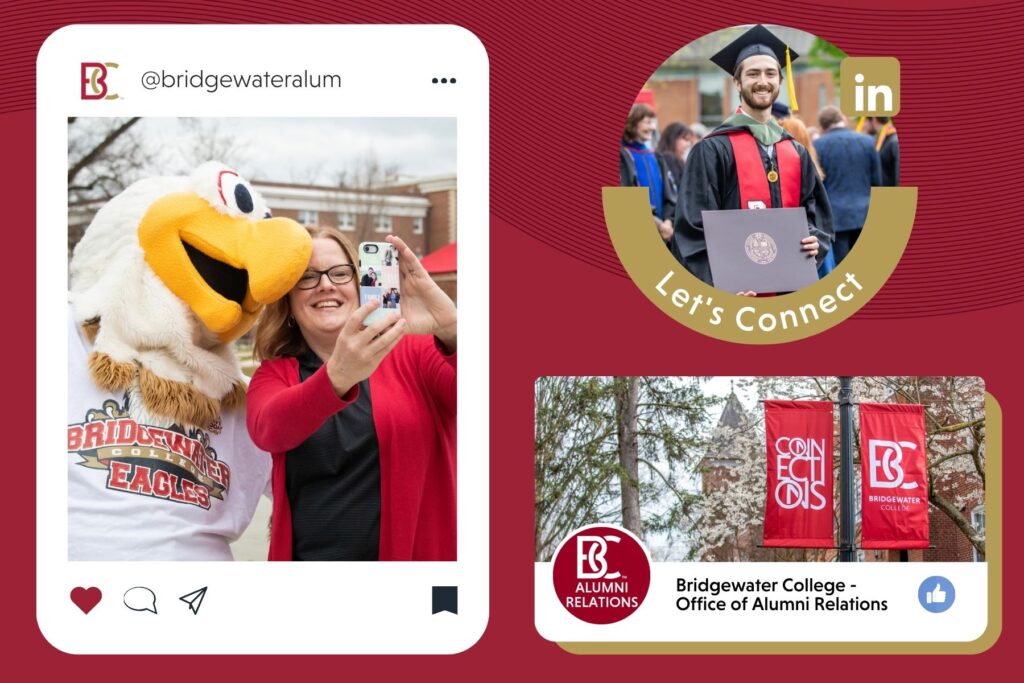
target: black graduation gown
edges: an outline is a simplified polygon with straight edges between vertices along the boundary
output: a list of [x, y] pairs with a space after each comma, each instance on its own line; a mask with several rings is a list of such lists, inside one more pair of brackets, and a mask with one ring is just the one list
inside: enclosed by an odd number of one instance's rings
[[[695, 146], [688, 155], [679, 189], [671, 248], [673, 255], [688, 271], [706, 283], [713, 284], [703, 231], [702, 211], [740, 209], [740, 193], [735, 158], [727, 135], [711, 134]], [[806, 208], [809, 226], [809, 234], [817, 237], [820, 245], [817, 261], [819, 266], [833, 243], [834, 232], [831, 207], [823, 184], [806, 149], [794, 141], [801, 165], [801, 205]], [[770, 183], [772, 206], [782, 206], [780, 183]], [[766, 171], [770, 168], [770, 161], [765, 151], [758, 145]], [[731, 130], [735, 127], [722, 125], [714, 133]]]
[[882, 185], [892, 187], [899, 185], [900, 164], [897, 134], [893, 133], [884, 140], [879, 152], [882, 172]]

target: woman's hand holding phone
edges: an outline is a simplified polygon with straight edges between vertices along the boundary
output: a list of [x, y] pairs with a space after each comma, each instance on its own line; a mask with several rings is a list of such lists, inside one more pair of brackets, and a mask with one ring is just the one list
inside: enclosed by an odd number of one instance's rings
[[402, 301], [401, 299], [402, 318], [408, 323], [408, 332], [414, 334], [427, 334], [436, 336], [449, 351], [456, 352], [457, 342], [457, 310], [454, 303], [433, 280], [420, 263], [412, 251], [401, 238], [390, 234], [385, 240], [398, 250]]
[[328, 376], [337, 394], [342, 397], [354, 386], [370, 376], [387, 354], [409, 330], [409, 324], [396, 313], [388, 313], [364, 328], [364, 319], [381, 305], [378, 301], [371, 301], [359, 307], [346, 321], [339, 334], [332, 353], [326, 364]]

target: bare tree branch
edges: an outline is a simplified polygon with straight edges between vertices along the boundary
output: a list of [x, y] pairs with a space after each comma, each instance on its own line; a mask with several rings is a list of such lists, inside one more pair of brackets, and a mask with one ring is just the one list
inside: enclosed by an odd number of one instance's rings
[[[106, 150], [139, 121], [142, 117], [132, 117], [123, 123], [107, 133], [105, 137], [81, 158], [71, 165], [68, 172], [68, 184], [72, 185], [76, 177], [86, 168], [96, 161]], [[74, 119], [70, 119], [69, 122], [74, 122]]]

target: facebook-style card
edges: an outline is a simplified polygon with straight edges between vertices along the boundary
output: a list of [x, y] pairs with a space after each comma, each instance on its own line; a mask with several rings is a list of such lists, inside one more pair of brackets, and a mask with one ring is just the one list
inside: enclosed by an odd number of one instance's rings
[[985, 511], [998, 508], [1001, 489], [1000, 409], [979, 377], [824, 376], [812, 377], [549, 377], [536, 380], [536, 509], [535, 606], [537, 631], [575, 652], [721, 652], [724, 643], [730, 652], [975, 652], [993, 643], [1000, 629], [999, 521]]

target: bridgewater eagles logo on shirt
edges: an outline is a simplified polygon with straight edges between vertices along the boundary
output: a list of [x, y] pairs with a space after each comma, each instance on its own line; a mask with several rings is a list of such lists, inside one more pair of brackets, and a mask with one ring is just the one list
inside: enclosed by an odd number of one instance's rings
[[218, 460], [207, 433], [197, 428], [186, 430], [177, 425], [165, 428], [140, 424], [127, 415], [128, 396], [124, 395], [123, 406], [113, 399], [105, 401], [101, 409], [89, 409], [83, 422], [68, 425], [68, 452], [77, 454], [82, 460], [76, 464], [87, 468], [107, 471], [106, 489], [148, 496], [209, 509], [212, 498], [223, 499], [229, 488], [230, 470], [226, 463]]

